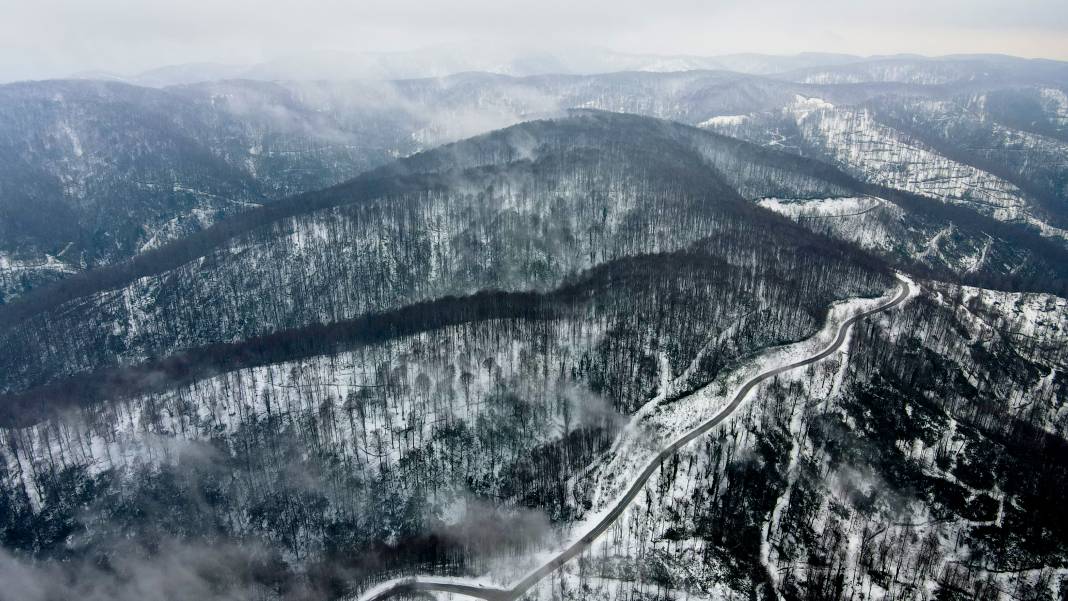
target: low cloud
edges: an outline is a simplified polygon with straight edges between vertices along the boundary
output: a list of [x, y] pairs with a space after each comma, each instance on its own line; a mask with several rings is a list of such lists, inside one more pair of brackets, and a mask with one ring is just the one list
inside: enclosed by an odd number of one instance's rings
[[223, 544], [186, 544], [167, 540], [151, 553], [140, 545], [128, 544], [118, 548], [105, 559], [106, 567], [95, 561], [79, 558], [63, 562], [36, 562], [24, 557], [18, 557], [0, 547], [0, 599], [15, 601], [143, 601], [147, 599], [214, 601], [265, 599], [277, 596], [271, 590], [272, 581], [279, 576], [271, 570], [277, 568], [277, 560], [259, 546]]
[[447, 521], [440, 521], [432, 528], [432, 533], [464, 548], [472, 554], [484, 557], [505, 554], [511, 554], [543, 545], [551, 540], [555, 532], [547, 515], [543, 512], [530, 508], [498, 506], [471, 495], [464, 495], [451, 507]]

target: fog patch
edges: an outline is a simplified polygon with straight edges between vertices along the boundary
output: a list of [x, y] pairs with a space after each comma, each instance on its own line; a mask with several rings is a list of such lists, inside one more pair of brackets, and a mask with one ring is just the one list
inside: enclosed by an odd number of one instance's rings
[[256, 544], [185, 544], [168, 539], [153, 549], [131, 543], [120, 546], [105, 558], [80, 558], [63, 563], [34, 561], [0, 548], [0, 580], [3, 586], [0, 598], [21, 601], [142, 601], [149, 599], [216, 601], [279, 598], [272, 588], [284, 574], [286, 568], [277, 558]]
[[557, 534], [545, 512], [528, 508], [496, 505], [470, 494], [458, 496], [444, 513], [442, 518], [431, 525], [431, 533], [451, 543], [462, 547], [471, 554], [485, 557], [504, 554], [515, 554], [531, 548], [540, 547], [555, 540]]
[[618, 412], [609, 400], [583, 386], [562, 382], [557, 389], [558, 396], [566, 402], [566, 419], [570, 428], [588, 427], [592, 428], [603, 427], [611, 431], [615, 431], [626, 423], [627, 418]]

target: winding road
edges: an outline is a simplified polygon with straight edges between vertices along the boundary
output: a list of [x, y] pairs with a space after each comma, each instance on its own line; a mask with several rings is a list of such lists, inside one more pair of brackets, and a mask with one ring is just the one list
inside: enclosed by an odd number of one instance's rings
[[728, 405], [718, 413], [665, 448], [650, 462], [616, 504], [588, 533], [510, 588], [502, 589], [431, 578], [417, 577], [396, 580], [386, 587], [379, 586], [367, 595], [360, 597], [360, 601], [380, 601], [400, 594], [432, 591], [452, 593], [493, 601], [514, 601], [545, 577], [585, 550], [623, 513], [664, 461], [668, 460], [676, 451], [705, 434], [730, 416], [757, 385], [781, 373], [818, 362], [839, 350], [846, 339], [850, 326], [873, 314], [893, 308], [903, 302], [909, 296], [909, 284], [899, 275], [899, 291], [891, 301], [851, 317], [842, 323], [833, 342], [822, 351], [810, 357], [763, 372], [746, 381]]

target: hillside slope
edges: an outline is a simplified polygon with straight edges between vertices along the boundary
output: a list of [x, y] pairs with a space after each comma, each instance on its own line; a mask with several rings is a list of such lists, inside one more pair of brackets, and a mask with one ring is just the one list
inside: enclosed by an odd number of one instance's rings
[[21, 574], [51, 571], [56, 578], [38, 578], [51, 596], [74, 597], [99, 589], [119, 599], [144, 585], [144, 563], [167, 568], [154, 589], [216, 597], [337, 598], [402, 571], [477, 572], [535, 548], [582, 512], [565, 483], [611, 446], [624, 420], [673, 380], [679, 392], [706, 385], [767, 347], [806, 338], [821, 327], [828, 306], [841, 298], [882, 295], [894, 279], [882, 262], [752, 204], [747, 195], [844, 193], [843, 183], [795, 167], [800, 159], [675, 124], [631, 116], [581, 111], [566, 118], [533, 122], [416, 156], [333, 189], [250, 212], [189, 238], [204, 246], [178, 244], [155, 252], [159, 268], [114, 288], [66, 301], [5, 327], [2, 357], [8, 394], [0, 395], [0, 544], [0, 568]]
[[[1063, 64], [996, 57], [919, 58], [897, 57], [828, 68], [835, 76], [786, 75], [770, 77], [720, 71], [638, 72], [517, 77], [479, 73], [400, 81], [213, 81], [151, 89], [112, 82], [76, 81], [29, 82], [0, 86], [0, 153], [6, 157], [0, 194], [0, 292], [7, 301], [45, 283], [97, 266], [113, 263], [203, 229], [219, 219], [294, 194], [337, 184], [399, 156], [571, 108], [589, 108], [654, 116], [712, 128], [836, 164], [862, 179], [951, 202], [1057, 236], [1065, 227], [1063, 150], [1066, 108]], [[831, 112], [798, 106], [798, 99], [818, 99], [836, 108]], [[752, 133], [737, 129], [748, 119]], [[786, 110], [787, 118], [765, 119]], [[925, 233], [928, 243], [941, 228]]]
[[[571, 275], [608, 261], [635, 255], [679, 251], [711, 235], [758, 229], [790, 231], [788, 223], [749, 201], [773, 196], [800, 197], [854, 196], [866, 186], [825, 165], [684, 126], [646, 118], [579, 111], [566, 118], [531, 122], [411, 157], [339, 186], [251, 211], [123, 265], [70, 279], [65, 288], [46, 289], [0, 310], [1, 338], [9, 351], [2, 355], [4, 391], [44, 384], [52, 378], [121, 363], [135, 363], [201, 345], [237, 341], [283, 329], [349, 319], [447, 295], [465, 295], [487, 288], [513, 291], [550, 289]], [[1066, 268], [1054, 252], [1020, 243], [1013, 247], [1027, 262], [1026, 276], [1059, 286]], [[969, 238], [988, 241], [983, 228], [998, 222], [958, 225]], [[947, 226], [947, 218], [936, 214], [928, 220]]]

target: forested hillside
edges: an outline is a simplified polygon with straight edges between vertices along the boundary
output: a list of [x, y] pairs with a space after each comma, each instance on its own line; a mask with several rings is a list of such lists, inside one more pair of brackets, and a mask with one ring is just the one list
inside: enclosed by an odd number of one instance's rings
[[0, 87], [0, 301], [65, 274], [115, 262], [200, 230], [225, 217], [292, 194], [332, 185], [417, 148], [396, 137], [386, 105], [341, 114], [320, 112], [281, 86], [246, 82], [231, 86], [220, 84], [191, 95], [183, 90], [164, 91], [114, 83], [83, 81], [21, 82]]
[[842, 187], [823, 176], [798, 169], [791, 157], [661, 121], [601, 113], [579, 113], [565, 119], [535, 122], [414, 157], [341, 186], [249, 213], [150, 254], [129, 273], [123, 266], [97, 277], [71, 280], [71, 298], [40, 295], [5, 307], [4, 341], [13, 352], [4, 354], [3, 386], [7, 391], [45, 383], [50, 377], [164, 356], [179, 349], [243, 339], [277, 330], [346, 319], [447, 295], [470, 294], [480, 289], [541, 290], [559, 285], [564, 278], [604, 262], [630, 256], [681, 250], [717, 232], [759, 231], [759, 227], [796, 230], [784, 220], [746, 201], [739, 193], [830, 194]]
[[[96, 318], [72, 308], [96, 306], [81, 300], [59, 312], [80, 325], [68, 358], [87, 357], [69, 368], [59, 359], [53, 374], [86, 370], [84, 374], [3, 397], [2, 543], [20, 561], [39, 560], [59, 571], [54, 594], [76, 596], [91, 584], [126, 596], [142, 576], [142, 566], [108, 559], [148, 554], [153, 563], [193, 574], [190, 584], [209, 595], [253, 593], [263, 597], [337, 597], [396, 574], [416, 570], [468, 574], [532, 549], [566, 528], [577, 509], [565, 482], [609, 447], [627, 417], [658, 393], [664, 379], [676, 380], [679, 393], [703, 386], [766, 347], [807, 337], [820, 327], [828, 306], [840, 298], [880, 295], [893, 285], [887, 267], [841, 242], [823, 238], [748, 202], [695, 151], [663, 122], [594, 113], [521, 127], [415, 159], [390, 171], [434, 177], [435, 188], [325, 208], [269, 224], [231, 240], [184, 277], [179, 270], [138, 282], [139, 290], [169, 288], [168, 298], [189, 304], [155, 313], [171, 322], [141, 321], [137, 346], [121, 344], [113, 319], [99, 323], [109, 342], [81, 340]], [[26, 331], [55, 347], [65, 340], [25, 321], [6, 335]], [[776, 181], [777, 189], [798, 190], [822, 181], [815, 176]], [[150, 305], [125, 291], [98, 298], [122, 297], [144, 317]], [[190, 559], [209, 547], [216, 572]], [[259, 292], [226, 297], [259, 281]], [[193, 297], [195, 282], [215, 296]], [[20, 353], [4, 353], [11, 366]]]
[[[1067, 107], [1058, 68], [1044, 63], [891, 60], [757, 77], [719, 72], [645, 73], [517, 78], [479, 74], [396, 82], [214, 82], [152, 90], [117, 84], [46, 82], [0, 86], [0, 101], [36, 109], [0, 116], [0, 196], [1, 286], [13, 285], [0, 313], [0, 594], [29, 600], [178, 598], [292, 600], [357, 599], [396, 578], [438, 576], [502, 592], [609, 513], [648, 463], [650, 478], [592, 545], [532, 586], [523, 599], [1057, 599], [1068, 592], [1068, 525], [1059, 508], [1068, 485], [1068, 248], [1064, 236]], [[715, 415], [723, 421], [678, 450], [667, 446]]]
[[891, 598], [1057, 599], [1068, 590], [1066, 521], [1060, 508], [1065, 483], [1065, 299], [1046, 295], [1015, 295], [932, 283], [902, 311], [890, 313], [858, 331], [846, 356], [764, 386], [751, 405], [721, 430], [666, 461], [613, 532], [540, 589], [542, 597], [583, 599], [670, 598], [697, 589], [718, 595], [792, 599]]
[[[993, 57], [962, 57], [933, 60], [901, 57], [761, 76], [721, 71], [636, 72], [516, 77], [479, 73], [396, 81], [211, 81], [154, 89], [118, 83], [80, 80], [16, 83], [0, 87], [0, 156], [5, 157], [0, 195], [0, 301], [10, 301], [32, 289], [86, 269], [114, 263], [199, 231], [227, 216], [298, 193], [337, 184], [400, 156], [570, 108], [591, 108], [648, 115], [706, 127], [837, 165], [863, 181], [908, 191], [1036, 229], [1040, 234], [1063, 239], [1065, 213], [1062, 165], [1068, 79], [1061, 63]], [[1003, 264], [991, 261], [984, 269], [1007, 275]], [[944, 226], [920, 234], [932, 243]]]

